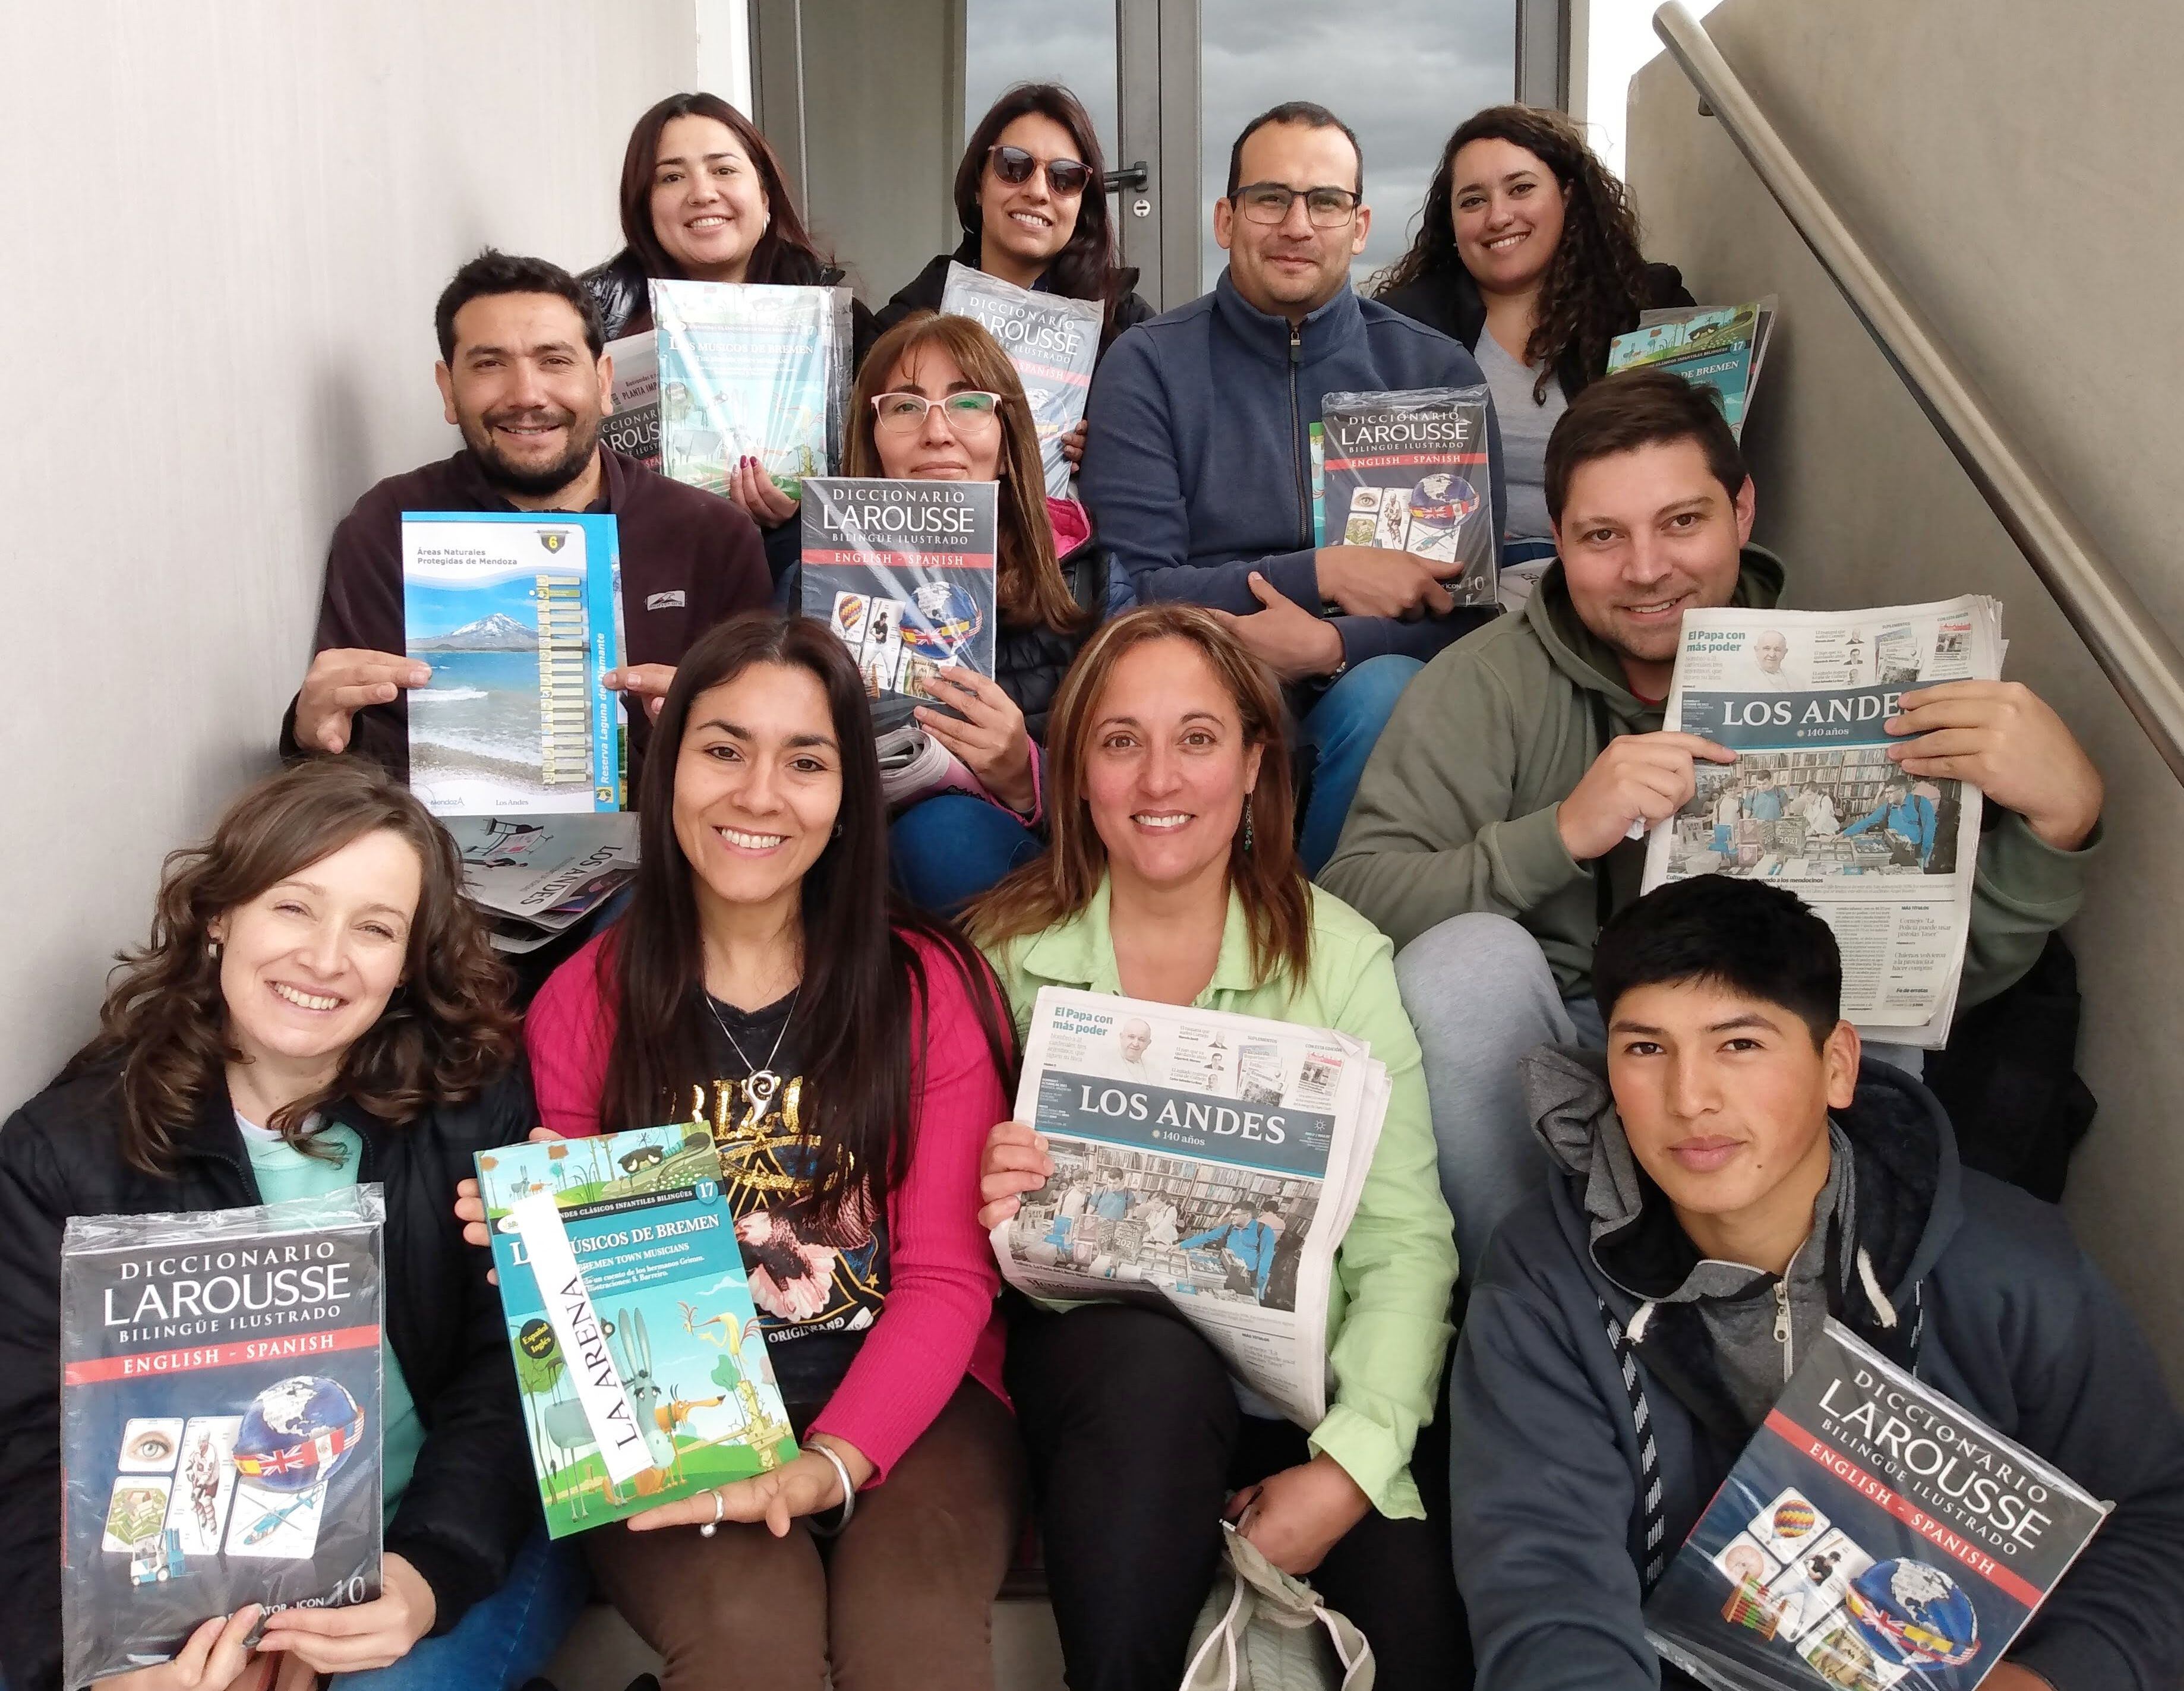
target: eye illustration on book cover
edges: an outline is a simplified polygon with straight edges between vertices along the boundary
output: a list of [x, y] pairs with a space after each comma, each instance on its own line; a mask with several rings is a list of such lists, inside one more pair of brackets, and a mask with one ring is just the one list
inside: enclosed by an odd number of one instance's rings
[[381, 1544], [381, 1197], [376, 1186], [287, 1203], [199, 1214], [71, 1218], [62, 1256], [63, 1480], [67, 1501], [63, 1577], [64, 1673], [68, 1684], [170, 1660], [202, 1621], [240, 1607], [346, 1606], [378, 1595]]
[[1663, 1656], [1709, 1685], [1735, 1691], [1970, 1691], [2000, 1659], [2098, 1526], [2109, 1507], [1830, 1321], [1646, 1602], [1647, 1634]]
[[1327, 393], [1315, 432], [1319, 544], [1328, 544], [1329, 510], [1342, 517], [1341, 543], [1409, 553], [1434, 565], [1458, 606], [1491, 603], [1496, 593], [1496, 519], [1483, 490], [1488, 486], [1487, 390], [1483, 388]]
[[558, 1538], [777, 1466], [796, 1450], [756, 1312], [712, 1135], [701, 1121], [571, 1141], [506, 1147], [476, 1157], [523, 1410], [549, 1536]]

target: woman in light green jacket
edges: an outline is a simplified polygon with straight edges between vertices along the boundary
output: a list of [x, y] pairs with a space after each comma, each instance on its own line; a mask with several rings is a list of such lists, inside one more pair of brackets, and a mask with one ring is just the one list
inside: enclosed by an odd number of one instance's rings
[[[1058, 695], [1049, 728], [1051, 851], [995, 888], [969, 916], [1024, 1029], [1040, 986], [1052, 985], [1331, 1027], [1364, 1041], [1389, 1071], [1392, 1097], [1357, 1212], [1338, 1249], [1328, 1319], [1332, 1405], [1317, 1428], [1297, 1428], [1239, 1398], [1213, 1349], [1188, 1325], [1152, 1308], [1110, 1303], [1025, 1312], [1012, 1327], [1007, 1378], [1029, 1451], [1068, 1679], [1073, 1686], [1172, 1688], [1182, 1675], [1189, 1631], [1212, 1581], [1223, 1510], [1276, 1565], [1314, 1582], [1373, 1642], [1383, 1691], [1456, 1684], [1465, 1660], [1445, 1529], [1430, 1522], [1410, 1464], [1440, 1383], [1457, 1264], [1416, 1041], [1399, 997], [1389, 941], [1346, 906], [1310, 885], [1292, 845], [1294, 800], [1275, 684], [1213, 612], [1169, 603], [1126, 613], [1088, 640]], [[1042, 1139], [1013, 1121], [992, 1130], [983, 1167], [982, 1224], [1006, 1220], [1053, 1169]], [[1239, 1212], [1200, 1221], [1224, 1235], [1235, 1284], [1264, 1286], [1283, 1219], [1250, 1221]]]

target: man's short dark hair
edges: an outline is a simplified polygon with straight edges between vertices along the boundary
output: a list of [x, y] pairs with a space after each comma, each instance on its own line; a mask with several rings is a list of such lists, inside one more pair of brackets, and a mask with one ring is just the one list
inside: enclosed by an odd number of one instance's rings
[[1806, 1024], [1817, 1046], [1823, 1044], [1841, 1018], [1841, 967], [1838, 947], [1829, 926], [1793, 893], [1758, 882], [1721, 874], [1704, 874], [1663, 885], [1618, 912], [1601, 932], [1594, 952], [1593, 988], [1603, 1020], [1612, 1024], [1615, 1005], [1627, 992], [1650, 985], [1704, 982], [1789, 1010]]
[[[1351, 144], [1358, 161], [1354, 191], [1362, 198], [1362, 148], [1354, 131], [1328, 108], [1310, 101], [1294, 101], [1280, 103], [1249, 121], [1232, 146], [1224, 197], [1233, 200], [1240, 186], [1240, 163], [1242, 149], [1249, 138], [1259, 130], [1271, 125], [1291, 125], [1312, 129], [1339, 129]], [[1330, 184], [1307, 184], [1304, 186], [1334, 186]]]
[[543, 259], [507, 254], [489, 248], [461, 266], [443, 290], [436, 305], [435, 323], [442, 361], [451, 362], [455, 347], [454, 318], [462, 307], [477, 298], [514, 293], [547, 294], [563, 299], [576, 311], [582, 325], [585, 342], [594, 360], [601, 355], [604, 343], [599, 312], [589, 292], [568, 271]]
[[1571, 477], [1583, 463], [1648, 446], [1691, 440], [1700, 445], [1710, 472], [1735, 500], [1747, 476], [1739, 445], [1722, 412], [1719, 395], [1711, 387], [1696, 387], [1669, 370], [1638, 369], [1607, 376], [1591, 383], [1572, 399], [1552, 430], [1545, 455], [1544, 494], [1551, 521], [1559, 526]]

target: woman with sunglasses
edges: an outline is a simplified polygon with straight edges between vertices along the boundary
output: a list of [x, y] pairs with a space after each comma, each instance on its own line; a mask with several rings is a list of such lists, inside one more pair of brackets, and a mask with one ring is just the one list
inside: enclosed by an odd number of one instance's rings
[[[1024, 287], [1103, 304], [1101, 353], [1121, 332], [1153, 315], [1151, 307], [1134, 291], [1139, 272], [1118, 266], [1105, 186], [1103, 157], [1091, 120], [1074, 94], [1056, 84], [1026, 84], [1010, 89], [989, 110], [969, 138], [956, 178], [954, 198], [965, 237], [956, 252], [938, 255], [881, 310], [877, 321], [884, 331], [917, 310], [940, 311], [950, 260]], [[1082, 425], [1064, 444], [1072, 464], [1082, 455]]]
[[921, 707], [916, 721], [975, 777], [986, 798], [956, 791], [926, 797], [901, 812], [890, 829], [894, 874], [908, 897], [923, 908], [950, 911], [1043, 850], [1039, 764], [1048, 711], [1078, 650], [1095, 627], [1135, 602], [1127, 575], [1093, 537], [1089, 516], [1076, 501], [1045, 495], [1037, 435], [1016, 370], [997, 342], [972, 319], [917, 312], [905, 316], [877, 342], [855, 386], [845, 456], [847, 474], [906, 479], [997, 480], [1000, 483], [996, 592], [998, 622], [994, 678], [944, 671], [939, 681], [961, 718]]
[[[747, 118], [715, 94], [698, 92], [673, 95], [651, 107], [637, 122], [625, 151], [619, 193], [621, 226], [627, 243], [619, 254], [578, 278], [592, 294], [609, 340], [652, 328], [648, 283], [652, 279], [800, 286], [837, 286], [846, 275], [812, 240], [789, 194], [782, 165], [768, 142]], [[746, 458], [732, 470], [727, 494], [757, 522], [766, 540], [770, 572], [777, 583], [800, 557], [797, 501], [779, 489], [755, 458]], [[878, 330], [870, 310], [852, 300], [853, 355], [861, 360]]]

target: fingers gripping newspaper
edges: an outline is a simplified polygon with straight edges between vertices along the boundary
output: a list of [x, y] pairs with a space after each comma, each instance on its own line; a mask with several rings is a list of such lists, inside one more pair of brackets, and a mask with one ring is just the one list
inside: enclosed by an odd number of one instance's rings
[[1998, 601], [1968, 595], [1951, 601], [1835, 613], [1713, 610], [1686, 613], [1664, 724], [1735, 750], [1735, 764], [1697, 763], [1695, 796], [1650, 835], [1642, 888], [1709, 872], [1767, 880], [1802, 896], [1833, 929], [1843, 957], [1843, 1014], [1869, 1038], [1934, 1049], [1947, 1040], [1964, 956], [1980, 832], [1981, 794], [1971, 783], [1909, 774], [1887, 758], [1888, 747], [1906, 742], [1885, 732], [1905, 692], [1950, 682], [1998, 679], [2003, 650]]
[[1172, 1306], [1207, 1337], [1242, 1384], [1301, 1426], [1313, 1427], [1326, 1415], [1328, 1297], [1334, 1254], [1356, 1208], [1388, 1102], [1386, 1071], [1359, 1040], [1333, 1031], [1205, 1009], [1050, 987], [1040, 990], [1028, 1031], [1016, 1113], [1047, 1139], [1054, 1173], [991, 1235], [1004, 1276], [1026, 1293], [1049, 1300], [1117, 1299]]

